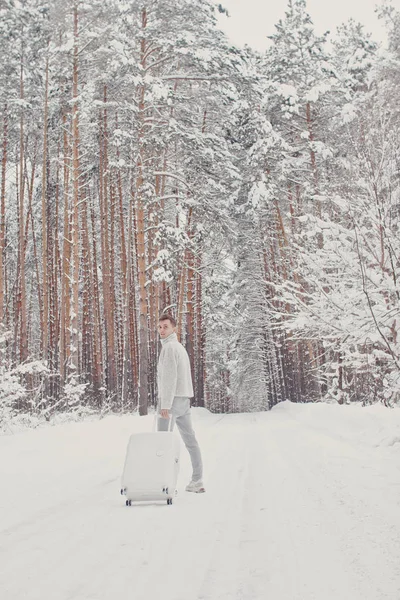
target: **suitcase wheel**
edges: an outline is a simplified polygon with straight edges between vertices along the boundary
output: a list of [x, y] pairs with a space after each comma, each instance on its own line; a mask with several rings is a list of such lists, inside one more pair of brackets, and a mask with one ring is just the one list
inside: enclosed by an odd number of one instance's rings
[[130, 500], [126, 500], [126, 506], [131, 506], [132, 505], [132, 501]]
[[124, 495], [126, 491], [126, 488], [121, 488], [120, 493], [122, 495]]
[[170, 505], [174, 504], [173, 503], [173, 502], [172, 498], [168, 498], [167, 500], [167, 504]]

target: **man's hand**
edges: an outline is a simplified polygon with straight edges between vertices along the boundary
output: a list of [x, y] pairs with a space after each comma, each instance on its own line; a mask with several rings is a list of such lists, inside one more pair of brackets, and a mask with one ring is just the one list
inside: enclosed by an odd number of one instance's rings
[[167, 409], [161, 409], [160, 413], [161, 417], [165, 419], [169, 419], [169, 410]]

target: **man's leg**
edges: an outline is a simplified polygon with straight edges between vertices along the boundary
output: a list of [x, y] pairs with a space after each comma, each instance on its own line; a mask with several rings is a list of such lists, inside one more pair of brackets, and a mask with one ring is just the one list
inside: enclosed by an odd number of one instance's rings
[[190, 404], [188, 400], [188, 410], [182, 415], [176, 417], [176, 423], [183, 441], [190, 455], [193, 472], [192, 480], [196, 482], [202, 480], [203, 474], [203, 469], [201, 453], [192, 425], [190, 410]]

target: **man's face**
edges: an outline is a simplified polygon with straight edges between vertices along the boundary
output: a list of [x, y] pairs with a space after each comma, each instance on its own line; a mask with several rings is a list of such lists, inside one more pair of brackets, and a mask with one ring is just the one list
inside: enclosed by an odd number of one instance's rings
[[174, 333], [176, 328], [172, 325], [169, 319], [165, 320], [159, 321], [158, 328], [159, 333], [161, 338], [164, 339], [173, 333]]

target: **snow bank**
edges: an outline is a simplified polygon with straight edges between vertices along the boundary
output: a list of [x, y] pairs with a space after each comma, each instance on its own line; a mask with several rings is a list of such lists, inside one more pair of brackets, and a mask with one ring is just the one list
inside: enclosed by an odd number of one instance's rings
[[358, 404], [343, 405], [320, 403], [297, 404], [286, 401], [272, 408], [274, 413], [285, 413], [288, 418], [292, 418], [306, 425], [338, 439], [365, 446], [374, 447], [392, 447], [400, 443], [400, 408], [387, 408], [380, 404], [365, 406]]

